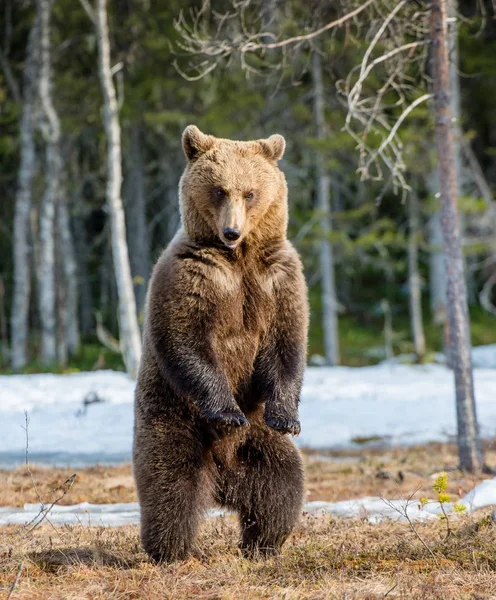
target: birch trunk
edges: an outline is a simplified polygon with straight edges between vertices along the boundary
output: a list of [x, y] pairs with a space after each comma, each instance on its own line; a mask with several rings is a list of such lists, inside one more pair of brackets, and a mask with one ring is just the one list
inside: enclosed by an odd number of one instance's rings
[[106, 0], [98, 0], [95, 17], [99, 58], [99, 72], [104, 100], [104, 124], [108, 142], [107, 157], [108, 165], [106, 193], [108, 206], [110, 211], [113, 260], [118, 292], [120, 345], [127, 371], [131, 377], [136, 377], [141, 354], [141, 344], [132, 279], [127, 246], [125, 221], [121, 195], [122, 176], [121, 155], [121, 134], [118, 116], [118, 106], [110, 64], [110, 50]]
[[[325, 166], [325, 161], [320, 151], [316, 157], [316, 172], [317, 204], [322, 217], [321, 225], [323, 238], [320, 244], [320, 263], [322, 294], [322, 321], [324, 340], [324, 347], [326, 363], [335, 366], [340, 363], [337, 306], [333, 252], [332, 245], [330, 241], [331, 223], [330, 189], [331, 181], [330, 176]], [[318, 140], [325, 139], [326, 131], [324, 108], [324, 96], [321, 60], [318, 51], [313, 52], [313, 67], [312, 71], [314, 99], [314, 121]]]
[[432, 58], [433, 64], [433, 85], [436, 134], [440, 179], [441, 203], [441, 219], [446, 257], [447, 287], [447, 303], [451, 350], [450, 354], [455, 377], [458, 436], [460, 467], [464, 470], [476, 473], [483, 469], [483, 454], [476, 414], [471, 357], [471, 348], [466, 286], [457, 200], [457, 191], [455, 150], [450, 92], [449, 63], [446, 24], [446, 0], [432, 0], [431, 25]]
[[418, 269], [418, 244], [419, 222], [419, 210], [418, 197], [412, 193], [409, 203], [409, 230], [408, 253], [409, 293], [410, 315], [415, 352], [419, 362], [421, 362], [425, 355], [425, 340], [422, 315], [422, 304], [421, 281]]
[[13, 259], [14, 275], [11, 320], [11, 363], [14, 371], [19, 371], [26, 365], [28, 358], [27, 344], [28, 340], [29, 306], [31, 289], [30, 222], [30, 217], [32, 198], [31, 188], [35, 164], [34, 119], [33, 115], [38, 64], [39, 32], [38, 18], [36, 17], [31, 28], [27, 48], [27, 54], [23, 77], [23, 105], [20, 126], [20, 160], [15, 205], [13, 247]]
[[52, 97], [50, 37], [51, 11], [52, 4], [51, 0], [37, 0], [37, 6], [40, 22], [40, 58], [39, 95], [41, 110], [39, 125], [45, 144], [45, 176], [46, 183], [40, 206], [40, 223], [39, 227], [40, 249], [40, 263], [38, 299], [41, 329], [41, 339], [40, 358], [43, 365], [50, 365], [57, 361], [56, 327], [55, 252], [55, 238], [54, 233], [56, 206], [58, 201], [60, 187], [61, 167], [60, 140], [60, 125], [58, 116], [53, 105]]

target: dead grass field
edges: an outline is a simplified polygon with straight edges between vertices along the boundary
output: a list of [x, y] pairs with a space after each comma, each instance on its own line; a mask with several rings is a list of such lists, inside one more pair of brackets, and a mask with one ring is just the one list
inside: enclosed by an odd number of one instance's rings
[[[266, 560], [246, 560], [237, 553], [237, 527], [234, 517], [209, 519], [202, 530], [195, 554], [186, 562], [165, 566], [152, 565], [140, 547], [137, 527], [89, 528], [78, 526], [53, 527], [47, 522], [28, 535], [17, 527], [0, 527], [0, 597], [20, 600], [181, 599], [333, 599], [423, 598], [487, 600], [496, 597], [496, 528], [488, 510], [452, 520], [453, 534], [446, 539], [446, 525], [438, 520], [414, 526], [435, 557], [429, 553], [406, 524], [385, 522], [374, 526], [363, 520], [339, 520], [332, 517], [305, 515], [280, 556]], [[389, 451], [373, 451], [328, 455], [326, 459], [306, 452], [307, 499], [343, 500], [366, 495], [390, 497], [407, 496], [419, 488], [418, 494], [433, 497], [432, 485], [436, 472], [448, 470], [451, 493], [456, 497], [465, 493], [480, 481], [453, 470], [456, 465], [455, 448], [449, 445], [433, 444], [427, 446]], [[77, 471], [76, 483], [61, 503], [71, 504], [85, 500], [94, 503], [132, 501], [136, 499], [129, 466], [89, 468]], [[17, 505], [38, 501], [29, 474], [21, 469], [0, 472], [0, 505]], [[32, 472], [43, 501], [50, 502], [52, 490], [72, 474], [71, 470], [33, 467]], [[487, 447], [487, 464], [496, 467], [496, 453]], [[15, 590], [10, 589], [18, 574]]]

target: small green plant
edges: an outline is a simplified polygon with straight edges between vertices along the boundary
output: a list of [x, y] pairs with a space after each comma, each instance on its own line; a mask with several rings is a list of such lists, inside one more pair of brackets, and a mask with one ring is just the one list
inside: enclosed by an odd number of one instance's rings
[[[447, 531], [446, 538], [450, 536], [452, 532], [448, 513], [446, 510], [446, 504], [450, 502], [451, 498], [449, 493], [447, 493], [448, 483], [448, 474], [444, 472], [439, 474], [432, 487], [437, 494], [437, 501], [433, 501], [439, 503], [442, 511], [438, 518], [446, 522]], [[466, 506], [459, 502], [455, 502], [451, 508], [451, 512], [461, 514], [466, 511]], [[424, 506], [431, 502], [426, 496], [419, 499], [421, 506]]]

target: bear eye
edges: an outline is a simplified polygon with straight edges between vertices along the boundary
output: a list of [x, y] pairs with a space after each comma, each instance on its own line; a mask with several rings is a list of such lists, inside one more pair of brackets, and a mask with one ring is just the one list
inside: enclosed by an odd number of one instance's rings
[[223, 199], [226, 195], [226, 193], [224, 189], [220, 188], [216, 188], [214, 191], [214, 195], [219, 199]]
[[249, 192], [245, 194], [245, 199], [249, 201], [253, 200], [254, 198], [254, 192], [252, 191]]

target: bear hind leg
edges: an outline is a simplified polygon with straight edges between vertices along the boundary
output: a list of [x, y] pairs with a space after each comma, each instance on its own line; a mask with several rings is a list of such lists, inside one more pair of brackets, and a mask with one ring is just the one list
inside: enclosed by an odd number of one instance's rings
[[240, 548], [246, 557], [277, 554], [293, 529], [301, 514], [304, 490], [303, 483], [303, 469], [301, 457], [292, 440], [278, 433], [261, 429], [252, 434], [238, 450], [236, 461], [232, 468], [224, 469], [221, 483], [222, 503], [238, 512], [241, 530]]
[[135, 447], [133, 464], [141, 512], [141, 539], [143, 547], [152, 559], [157, 562], [169, 562], [185, 559], [190, 553], [196, 538], [197, 530], [208, 503], [211, 484], [203, 458], [203, 449], [198, 440], [183, 431], [176, 435], [169, 429], [166, 435], [161, 428], [150, 428], [144, 431]]

